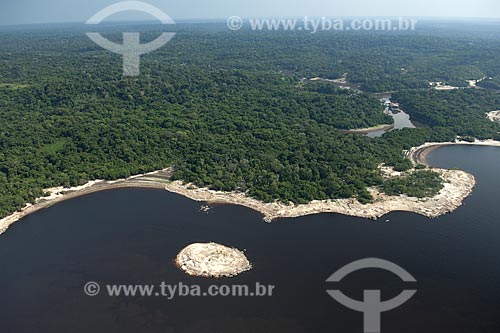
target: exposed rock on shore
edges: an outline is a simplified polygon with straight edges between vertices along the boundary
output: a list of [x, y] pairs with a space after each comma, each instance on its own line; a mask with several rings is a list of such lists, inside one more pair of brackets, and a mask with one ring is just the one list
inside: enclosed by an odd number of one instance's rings
[[444, 187], [435, 197], [420, 199], [404, 195], [396, 196], [389, 196], [374, 188], [369, 188], [370, 192], [375, 199], [373, 203], [363, 204], [356, 199], [342, 199], [318, 201], [313, 201], [308, 204], [298, 205], [288, 205], [279, 202], [265, 203], [249, 197], [243, 193], [214, 191], [204, 188], [197, 188], [190, 184], [184, 184], [178, 180], [167, 185], [166, 189], [171, 192], [183, 195], [193, 200], [204, 202], [241, 205], [261, 212], [264, 216], [264, 221], [269, 222], [281, 218], [297, 217], [322, 213], [335, 213], [371, 219], [377, 219], [393, 211], [409, 211], [432, 218], [451, 212], [460, 207], [463, 201], [472, 191], [476, 183], [474, 176], [462, 171], [434, 169], [434, 171], [439, 172], [445, 181]]
[[[8, 227], [20, 219], [30, 214], [59, 202], [95, 192], [117, 188], [136, 187], [165, 189], [170, 192], [182, 195], [196, 201], [218, 204], [231, 204], [244, 206], [262, 213], [267, 223], [280, 218], [297, 217], [321, 213], [334, 213], [372, 219], [377, 219], [393, 211], [407, 211], [433, 218], [451, 212], [460, 207], [463, 201], [472, 191], [476, 182], [473, 176], [463, 171], [433, 169], [441, 174], [446, 183], [444, 187], [436, 197], [422, 199], [405, 196], [389, 196], [382, 193], [375, 188], [368, 189], [375, 199], [373, 203], [364, 205], [355, 199], [343, 199], [320, 201], [313, 201], [308, 204], [300, 205], [286, 204], [278, 202], [266, 203], [252, 198], [241, 192], [222, 192], [210, 190], [206, 188], [198, 188], [191, 184], [184, 184], [180, 181], [169, 182], [173, 170], [169, 168], [163, 170], [116, 181], [93, 181], [79, 187], [67, 189], [61, 187], [45, 190], [49, 196], [37, 199], [34, 205], [29, 204], [22, 210], [0, 220], [0, 234], [6, 231]], [[456, 141], [457, 142], [434, 143], [428, 143], [405, 152], [407, 156], [416, 164], [428, 165], [426, 159], [428, 153], [437, 148], [448, 145], [463, 145], [500, 146], [500, 141], [487, 140], [472, 142]]]
[[176, 262], [177, 266], [189, 275], [195, 276], [221, 278], [222, 277], [233, 277], [251, 269], [252, 267], [244, 253], [236, 249], [227, 247], [216, 243], [198, 243], [189, 245], [185, 248], [177, 255]]
[[500, 122], [500, 111], [492, 111], [486, 114], [491, 121], [496, 122]]

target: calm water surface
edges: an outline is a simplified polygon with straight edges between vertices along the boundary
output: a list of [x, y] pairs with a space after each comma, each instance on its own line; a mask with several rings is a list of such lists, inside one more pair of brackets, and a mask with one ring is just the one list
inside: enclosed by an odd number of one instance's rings
[[[346, 309], [328, 296], [324, 290], [338, 288], [351, 297], [361, 299], [364, 289], [381, 289], [384, 300], [392, 298], [404, 289], [418, 288], [418, 293], [405, 305], [382, 316], [382, 332], [470, 333], [475, 332], [500, 332], [500, 224], [498, 199], [500, 195], [500, 148], [452, 146], [439, 149], [432, 153], [430, 160], [434, 166], [462, 168], [473, 173], [479, 182], [474, 194], [454, 213], [432, 220], [414, 214], [398, 212], [390, 214], [377, 222], [331, 214], [325, 214], [294, 219], [284, 219], [272, 224], [262, 222], [260, 214], [245, 208], [232, 206], [215, 206], [209, 214], [199, 213], [200, 204], [160, 190], [128, 189], [103, 192], [71, 200], [29, 216], [13, 226], [0, 239], [0, 332], [244, 332], [362, 332], [362, 314]], [[102, 284], [157, 284], [161, 282], [207, 286], [211, 284], [271, 284], [276, 286], [275, 296], [263, 298], [215, 297], [187, 297], [170, 300], [160, 297], [86, 297], [82, 289], [87, 281], [96, 281]], [[174, 266], [173, 259], [182, 248], [190, 243], [211, 241], [244, 249], [256, 268], [234, 279], [211, 280], [187, 277]], [[337, 285], [324, 282], [330, 275], [345, 264], [368, 257], [379, 257], [405, 267], [419, 282], [408, 286], [388, 272], [369, 270], [354, 273]]]
[[[410, 115], [402, 110], [396, 111], [398, 112], [393, 112], [386, 108], [385, 112], [389, 115], [394, 119], [394, 126], [391, 130], [387, 131], [378, 131], [365, 134], [369, 137], [374, 138], [383, 136], [386, 133], [396, 129], [415, 128], [421, 125], [416, 122], [412, 121]], [[392, 93], [375, 93], [374, 96], [378, 98], [385, 103], [391, 102]]]

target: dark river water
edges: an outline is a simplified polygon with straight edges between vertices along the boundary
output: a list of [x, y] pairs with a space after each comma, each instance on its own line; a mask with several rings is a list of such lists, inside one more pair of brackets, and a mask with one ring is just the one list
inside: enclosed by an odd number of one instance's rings
[[[0, 239], [0, 332], [122, 332], [228, 332], [326, 332], [363, 333], [363, 315], [339, 304], [326, 293], [326, 289], [339, 289], [352, 298], [362, 299], [364, 289], [380, 289], [384, 300], [392, 298], [405, 289], [418, 289], [417, 295], [401, 307], [382, 314], [382, 332], [456, 333], [500, 332], [500, 148], [452, 146], [435, 150], [429, 158], [434, 166], [462, 168], [473, 173], [479, 181], [476, 190], [457, 212], [432, 220], [414, 214], [398, 212], [390, 214], [377, 222], [332, 214], [325, 214], [293, 219], [283, 219], [271, 224], [263, 223], [260, 214], [245, 208], [232, 206], [216, 206], [207, 214], [199, 212], [200, 204], [160, 190], [126, 189], [98, 193], [65, 202], [27, 217], [14, 225]], [[173, 284], [199, 285], [204, 288], [212, 284], [221, 285], [275, 285], [275, 294], [270, 297], [180, 297], [170, 300], [163, 297], [110, 297], [103, 291], [96, 297], [86, 296], [82, 287], [89, 281], [105, 284]], [[235, 278], [215, 280], [189, 277], [177, 269], [172, 260], [181, 249], [190, 243], [210, 241], [245, 249], [254, 269]], [[407, 284], [388, 271], [367, 269], [353, 273], [339, 283], [324, 282], [330, 275], [350, 262], [371, 257], [392, 261], [410, 272], [418, 282]]]

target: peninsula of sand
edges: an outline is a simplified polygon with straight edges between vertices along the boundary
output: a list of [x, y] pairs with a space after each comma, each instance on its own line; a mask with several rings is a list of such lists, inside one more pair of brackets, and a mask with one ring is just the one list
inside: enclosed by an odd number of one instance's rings
[[[198, 187], [178, 181], [171, 182], [172, 168], [162, 170], [115, 181], [96, 180], [80, 187], [68, 188], [59, 187], [46, 190], [47, 196], [37, 199], [34, 205], [28, 204], [22, 210], [0, 220], [0, 234], [4, 233], [11, 225], [24, 217], [37, 211], [51, 206], [57, 203], [83, 195], [106, 190], [131, 187], [164, 189], [170, 192], [178, 194], [199, 202], [206, 202], [210, 204], [230, 204], [244, 206], [262, 213], [265, 221], [269, 222], [281, 218], [297, 217], [321, 213], [333, 213], [371, 219], [377, 219], [393, 211], [403, 211], [412, 212], [432, 218], [440, 216], [453, 211], [462, 205], [464, 199], [470, 195], [476, 183], [474, 176], [459, 170], [433, 169], [441, 174], [444, 180], [444, 187], [436, 196], [428, 198], [417, 198], [404, 195], [390, 196], [381, 192], [376, 188], [368, 189], [374, 198], [372, 203], [362, 204], [355, 199], [342, 199], [315, 201], [301, 205], [285, 204], [280, 202], [266, 203], [252, 198], [241, 192], [222, 192]], [[405, 153], [414, 163], [427, 165], [426, 156], [434, 149], [449, 145], [471, 145], [494, 146], [500, 147], [500, 142], [491, 140], [467, 142], [460, 141], [443, 143], [428, 143], [410, 150]], [[387, 168], [382, 168], [386, 177], [396, 177], [401, 174]]]

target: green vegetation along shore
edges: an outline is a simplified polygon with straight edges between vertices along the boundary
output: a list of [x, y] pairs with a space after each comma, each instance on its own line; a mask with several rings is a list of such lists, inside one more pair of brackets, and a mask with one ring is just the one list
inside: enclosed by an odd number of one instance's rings
[[[141, 77], [124, 79], [121, 75], [121, 58], [94, 45], [78, 27], [42, 31], [8, 30], [0, 35], [0, 186], [0, 216], [6, 216], [43, 194], [43, 188], [80, 185], [94, 179], [112, 180], [174, 166], [173, 178], [217, 190], [243, 192], [264, 202], [306, 203], [315, 200], [355, 198], [364, 203], [374, 200], [367, 188], [378, 187], [394, 192], [397, 184], [387, 184], [379, 168], [382, 163], [402, 171], [414, 167], [403, 155], [403, 150], [431, 141], [451, 141], [458, 135], [485, 138], [498, 138], [500, 125], [487, 119], [483, 112], [500, 109], [496, 92], [476, 89], [453, 92], [428, 92], [428, 81], [441, 81], [457, 85], [457, 81], [499, 75], [492, 64], [499, 62], [500, 48], [488, 35], [480, 37], [488, 45], [481, 49], [462, 47], [471, 37], [405, 33], [397, 34], [371, 33], [319, 34], [258, 32], [232, 32], [217, 24], [202, 25], [179, 25], [177, 37], [163, 49], [143, 57]], [[375, 139], [341, 131], [393, 123], [377, 99], [366, 93], [337, 88], [324, 82], [300, 82], [303, 77], [342, 77], [346, 72], [348, 81], [356, 82], [366, 91], [402, 90], [394, 95], [415, 119], [422, 121], [427, 128], [397, 130]], [[425, 181], [415, 181], [396, 188], [398, 192], [409, 194], [439, 188], [440, 180], [423, 173]], [[135, 29], [144, 32], [144, 39], [154, 38], [156, 26], [145, 26]], [[455, 111], [463, 101], [471, 113], [461, 117]], [[117, 28], [109, 29], [110, 38], [121, 36]], [[430, 106], [438, 118], [423, 114]], [[476, 114], [473, 105], [480, 106]]]

